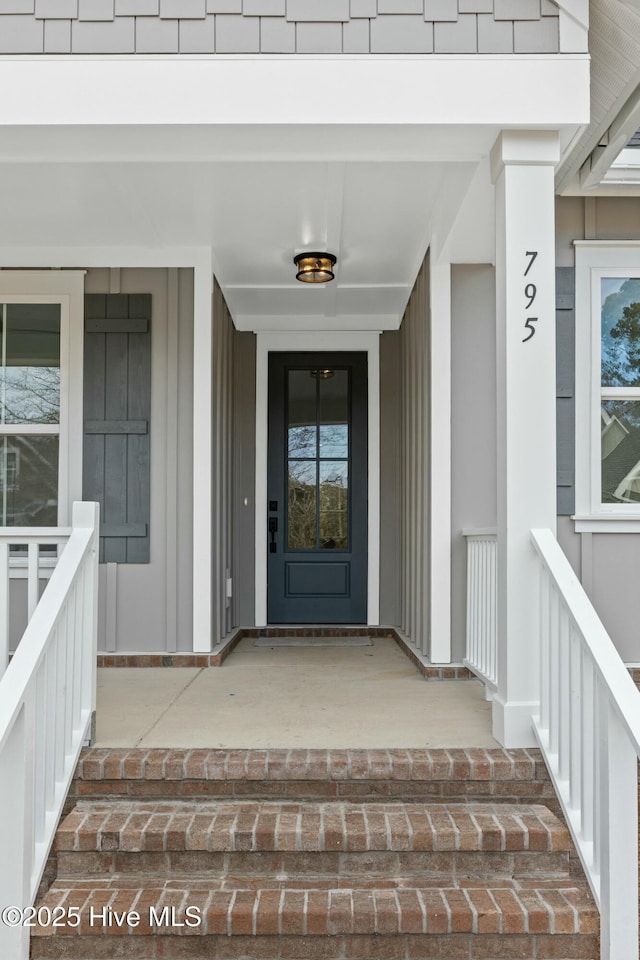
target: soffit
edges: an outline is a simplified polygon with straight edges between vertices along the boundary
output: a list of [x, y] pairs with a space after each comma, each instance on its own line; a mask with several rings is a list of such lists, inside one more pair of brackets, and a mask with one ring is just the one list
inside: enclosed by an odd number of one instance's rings
[[618, 0], [591, 0], [590, 11], [589, 46], [591, 58], [591, 121], [578, 135], [559, 170], [556, 182], [558, 193], [573, 192], [580, 169], [591, 153], [603, 139], [612, 124], [640, 83], [640, 9], [635, 9]]

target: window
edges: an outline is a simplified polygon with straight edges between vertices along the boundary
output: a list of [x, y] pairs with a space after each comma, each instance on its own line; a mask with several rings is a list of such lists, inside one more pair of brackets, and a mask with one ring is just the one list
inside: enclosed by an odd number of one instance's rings
[[60, 415], [60, 343], [61, 309], [58, 303], [0, 303], [0, 462], [2, 469], [0, 476], [0, 526], [55, 526], [57, 522]]
[[609, 529], [623, 532], [640, 529], [640, 242], [608, 243], [583, 242], [576, 244], [576, 529], [586, 532], [591, 529], [603, 530], [603, 524], [610, 523]]
[[80, 499], [82, 442], [82, 302], [83, 274], [76, 271], [0, 271], [0, 526], [54, 526], [68, 524], [72, 499]]

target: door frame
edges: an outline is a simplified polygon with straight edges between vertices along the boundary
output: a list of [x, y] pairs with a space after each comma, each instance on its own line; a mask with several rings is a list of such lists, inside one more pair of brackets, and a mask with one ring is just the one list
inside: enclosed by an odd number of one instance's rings
[[338, 331], [312, 332], [283, 332], [257, 333], [256, 354], [255, 525], [255, 626], [267, 626], [267, 512], [268, 428], [268, 356], [270, 352], [361, 352], [367, 354], [368, 378], [368, 507], [367, 625], [379, 625], [380, 529], [380, 415], [379, 332], [342, 332]]

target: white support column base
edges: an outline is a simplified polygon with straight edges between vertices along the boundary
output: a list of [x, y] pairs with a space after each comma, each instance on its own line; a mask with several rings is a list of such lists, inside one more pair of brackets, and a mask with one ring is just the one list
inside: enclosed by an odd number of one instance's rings
[[505, 748], [538, 747], [532, 727], [532, 715], [538, 710], [538, 703], [533, 701], [524, 703], [506, 702], [496, 694], [493, 698], [492, 707], [492, 730], [494, 738]]

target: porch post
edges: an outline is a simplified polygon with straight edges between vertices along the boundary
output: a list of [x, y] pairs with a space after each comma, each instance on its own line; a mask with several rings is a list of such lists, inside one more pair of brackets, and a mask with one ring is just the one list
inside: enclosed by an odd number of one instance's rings
[[212, 644], [212, 563], [213, 558], [212, 501], [212, 349], [213, 341], [212, 318], [213, 292], [213, 273], [211, 250], [206, 250], [194, 266], [194, 306], [193, 401], [193, 652], [209, 652]]
[[531, 527], [556, 528], [555, 312], [554, 166], [559, 158], [558, 134], [546, 131], [504, 131], [492, 150], [492, 175], [496, 188], [496, 286], [498, 474], [497, 491], [498, 538], [498, 690], [493, 702], [493, 734], [506, 748], [534, 745], [530, 716], [538, 699], [538, 654], [535, 644], [535, 626], [538, 613], [534, 556], [529, 533]]

